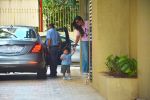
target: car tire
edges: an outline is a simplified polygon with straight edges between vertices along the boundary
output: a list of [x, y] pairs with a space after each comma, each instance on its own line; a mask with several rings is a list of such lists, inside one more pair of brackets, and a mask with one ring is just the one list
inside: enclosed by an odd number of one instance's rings
[[47, 71], [47, 66], [45, 64], [44, 68], [40, 68], [37, 73], [37, 78], [40, 79], [46, 79], [47, 77], [47, 73], [46, 75]]

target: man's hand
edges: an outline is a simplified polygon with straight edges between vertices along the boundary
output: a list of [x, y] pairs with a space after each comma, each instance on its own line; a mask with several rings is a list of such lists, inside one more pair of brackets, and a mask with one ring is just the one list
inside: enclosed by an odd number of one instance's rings
[[48, 54], [50, 54], [50, 49], [51, 48], [47, 47]]

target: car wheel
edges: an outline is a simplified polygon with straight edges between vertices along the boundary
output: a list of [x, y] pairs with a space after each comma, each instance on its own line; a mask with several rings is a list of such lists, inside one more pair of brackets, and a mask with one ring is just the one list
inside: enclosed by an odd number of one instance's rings
[[37, 78], [40, 79], [46, 79], [47, 77], [47, 73], [46, 75], [47, 71], [47, 67], [46, 64], [44, 68], [40, 68], [37, 73]]

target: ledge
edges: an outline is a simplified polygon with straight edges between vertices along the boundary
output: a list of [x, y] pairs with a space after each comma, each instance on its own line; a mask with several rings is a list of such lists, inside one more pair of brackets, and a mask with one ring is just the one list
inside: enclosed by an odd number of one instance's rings
[[136, 78], [116, 78], [112, 76], [108, 76], [108, 75], [103, 73], [99, 73], [98, 81], [99, 83], [98, 89], [101, 95], [107, 99], [105, 100], [136, 100], [134, 99], [138, 97], [138, 79]]

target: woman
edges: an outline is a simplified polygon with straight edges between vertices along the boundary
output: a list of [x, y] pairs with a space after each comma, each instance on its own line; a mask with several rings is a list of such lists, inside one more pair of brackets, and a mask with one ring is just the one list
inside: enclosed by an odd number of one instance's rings
[[89, 71], [89, 64], [88, 57], [89, 59], [88, 54], [89, 46], [88, 37], [88, 33], [89, 27], [88, 26], [88, 22], [83, 20], [82, 17], [78, 16], [76, 16], [73, 22], [73, 27], [76, 29], [74, 31], [76, 34], [75, 47], [78, 43], [80, 39], [81, 43], [81, 47], [82, 53], [82, 74], [87, 74]]

